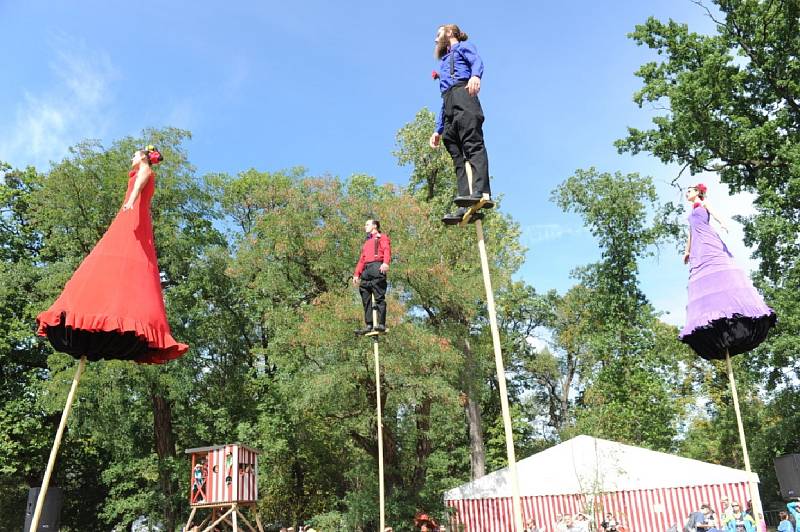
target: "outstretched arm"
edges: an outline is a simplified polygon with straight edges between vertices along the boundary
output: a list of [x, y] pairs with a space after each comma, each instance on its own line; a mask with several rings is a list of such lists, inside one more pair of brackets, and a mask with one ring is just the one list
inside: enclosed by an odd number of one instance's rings
[[134, 185], [129, 198], [123, 205], [122, 210], [131, 210], [142, 189], [149, 179], [152, 173], [148, 166], [140, 166]]
[[719, 223], [721, 228], [727, 233], [728, 232], [728, 228], [720, 218], [715, 209], [713, 209], [708, 201], [703, 201], [703, 205], [712, 217]]

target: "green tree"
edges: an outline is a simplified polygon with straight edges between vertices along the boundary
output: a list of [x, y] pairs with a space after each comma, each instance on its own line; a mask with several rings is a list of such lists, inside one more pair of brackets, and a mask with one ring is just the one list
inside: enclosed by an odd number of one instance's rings
[[680, 232], [675, 220], [676, 208], [671, 204], [659, 204], [652, 179], [634, 174], [609, 174], [590, 169], [579, 170], [554, 191], [552, 198], [562, 209], [580, 214], [586, 226], [597, 240], [601, 251], [601, 261], [576, 269], [574, 273], [583, 287], [584, 313], [579, 319], [580, 326], [557, 330], [556, 339], [567, 352], [582, 349], [592, 353], [577, 357], [584, 363], [581, 377], [584, 383], [578, 403], [575, 426], [564, 432], [586, 433], [660, 449], [671, 449], [685, 405], [674, 393], [682, 383], [679, 361], [687, 355], [673, 335], [677, 331], [660, 323], [639, 286], [638, 267], [640, 260], [653, 254], [655, 248], [677, 237]]
[[[800, 100], [800, 4], [794, 0], [763, 2], [744, 0], [718, 0], [711, 6], [696, 2], [715, 23], [715, 31], [709, 36], [690, 31], [689, 26], [674, 21], [664, 22], [651, 18], [629, 35], [637, 43], [659, 54], [636, 71], [644, 86], [633, 97], [640, 107], [648, 105], [656, 109], [652, 129], [629, 128], [627, 137], [616, 143], [620, 151], [650, 153], [667, 163], [675, 163], [692, 172], [716, 171], [732, 193], [753, 192], [756, 215], [738, 218], [744, 224], [745, 244], [755, 246], [754, 255], [760, 262], [753, 279], [779, 317], [778, 325], [762, 347], [734, 366], [743, 399], [746, 424], [762, 421], [775, 429], [770, 440], [761, 437], [749, 438], [757, 472], [764, 478], [772, 477], [771, 457], [798, 449], [778, 434], [788, 433], [793, 414], [785, 410], [787, 396], [797, 392], [798, 361], [797, 347], [800, 336], [797, 301], [800, 282], [798, 225], [800, 200]], [[709, 398], [709, 411], [698, 417], [687, 436], [687, 446], [696, 454], [705, 449], [713, 459], [731, 465], [738, 465], [736, 434], [729, 401], [724, 399], [724, 369], [714, 367], [719, 374], [709, 381], [720, 385], [704, 388]], [[755, 392], [759, 389], [780, 391], [760, 400]], [[760, 430], [747, 430], [752, 434], [763, 434]]]

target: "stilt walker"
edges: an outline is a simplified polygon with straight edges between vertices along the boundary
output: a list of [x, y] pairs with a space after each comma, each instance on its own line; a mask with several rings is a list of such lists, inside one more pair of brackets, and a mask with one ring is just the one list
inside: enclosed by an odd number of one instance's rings
[[688, 290], [687, 321], [680, 334], [681, 341], [685, 342], [701, 357], [707, 360], [725, 360], [745, 467], [748, 474], [750, 496], [755, 520], [763, 513], [758, 489], [752, 473], [732, 365], [730, 357], [753, 350], [765, 340], [771, 327], [777, 322], [775, 312], [766, 305], [748, 277], [735, 263], [727, 247], [710, 223], [712, 216], [727, 231], [714, 210], [706, 199], [707, 187], [701, 183], [687, 189], [686, 198], [693, 205], [689, 218], [690, 230], [683, 261], [690, 266]]
[[361, 249], [361, 253], [353, 274], [353, 284], [358, 286], [364, 309], [365, 328], [356, 330], [356, 334], [371, 337], [373, 341], [373, 352], [375, 372], [379, 485], [379, 510], [380, 532], [385, 529], [385, 500], [381, 382], [379, 347], [379, 337], [387, 332], [386, 323], [386, 305], [385, 296], [387, 288], [387, 274], [391, 260], [391, 243], [388, 236], [380, 232], [380, 220], [370, 219], [365, 222], [364, 229], [367, 235]]
[[55, 350], [67, 353], [80, 360], [78, 365], [55, 438], [35, 508], [30, 531], [37, 530], [58, 451], [86, 360], [113, 359], [132, 360], [139, 363], [159, 364], [181, 356], [188, 350], [188, 346], [177, 342], [171, 335], [166, 316], [154, 243], [150, 207], [155, 188], [155, 176], [151, 167], [163, 160], [162, 154], [152, 146], [135, 152], [131, 160], [132, 167], [124, 204], [104, 235], [74, 273], [59, 297], [50, 308], [37, 316], [38, 334], [47, 338]]
[[484, 66], [475, 46], [468, 42], [468, 36], [454, 23], [438, 27], [435, 43], [435, 56], [439, 63], [438, 68], [434, 73], [434, 79], [438, 79], [443, 101], [441, 109], [437, 117], [436, 128], [428, 143], [433, 149], [438, 148], [442, 139], [454, 163], [457, 178], [458, 194], [454, 200], [459, 210], [443, 217], [442, 221], [447, 225], [458, 225], [475, 224], [496, 365], [506, 443], [508, 464], [511, 486], [515, 532], [523, 532], [523, 520], [508, 395], [493, 292], [482, 226], [483, 213], [481, 209], [493, 207], [489, 181], [488, 160], [483, 138], [482, 126], [484, 117], [478, 94], [480, 90]]

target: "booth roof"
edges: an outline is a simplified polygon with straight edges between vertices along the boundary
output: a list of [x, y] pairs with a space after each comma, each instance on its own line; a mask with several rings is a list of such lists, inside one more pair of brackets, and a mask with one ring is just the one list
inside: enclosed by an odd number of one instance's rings
[[238, 443], [230, 443], [232, 444], [216, 445], [204, 447], [190, 448], [185, 450], [185, 454], [191, 454], [204, 452], [216, 450], [231, 446], [235, 446], [241, 448], [246, 449], [253, 452], [257, 454], [261, 454], [261, 451], [252, 447]]
[[[748, 477], [745, 471], [601, 439], [580, 435], [517, 462], [520, 496], [534, 496], [595, 493], [746, 482]], [[445, 492], [444, 500], [476, 499], [502, 497], [511, 497], [508, 468], [504, 468]], [[754, 480], [758, 481], [757, 476], [753, 474]]]

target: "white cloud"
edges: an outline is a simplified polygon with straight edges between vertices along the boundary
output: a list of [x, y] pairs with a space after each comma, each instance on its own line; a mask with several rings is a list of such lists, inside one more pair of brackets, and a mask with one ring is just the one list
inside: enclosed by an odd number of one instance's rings
[[53, 40], [50, 47], [54, 52], [49, 65], [49, 76], [53, 81], [46, 89], [37, 93], [26, 91], [23, 98], [17, 105], [14, 118], [0, 133], [0, 153], [6, 161], [16, 166], [32, 164], [43, 169], [49, 162], [65, 155], [69, 146], [85, 138], [101, 138], [107, 131], [112, 119], [107, 110], [112, 99], [110, 85], [118, 75], [107, 54], [91, 51], [74, 39], [61, 36]]
[[522, 227], [522, 244], [529, 247], [541, 243], [560, 239], [567, 236], [571, 236], [586, 231], [582, 226], [570, 226], [559, 224], [533, 224]]

